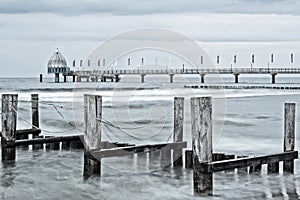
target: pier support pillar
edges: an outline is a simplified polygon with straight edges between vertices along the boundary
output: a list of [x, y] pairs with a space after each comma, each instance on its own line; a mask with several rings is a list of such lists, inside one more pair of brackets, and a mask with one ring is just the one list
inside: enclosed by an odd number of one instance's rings
[[276, 81], [275, 78], [277, 74], [278, 73], [273, 73], [271, 74], [272, 78], [272, 84], [275, 84]]
[[146, 74], [141, 74], [141, 83], [144, 83], [144, 78]]
[[120, 80], [120, 78], [118, 74], [116, 74], [115, 77], [115, 82], [119, 82]]
[[174, 74], [169, 74], [170, 78], [170, 83], [173, 83], [173, 80]]
[[204, 78], [206, 74], [200, 74], [201, 78], [201, 83], [205, 83], [205, 78]]
[[[173, 142], [182, 142], [183, 140], [183, 128], [184, 110], [184, 98], [182, 97], [175, 97], [174, 100], [174, 125]], [[181, 166], [183, 165], [182, 158], [182, 149], [173, 149], [173, 165], [174, 167]]]
[[62, 75], [64, 76], [64, 82], [67, 82], [67, 76], [66, 75]]
[[99, 77], [95, 76], [95, 82], [98, 82], [98, 78]]
[[81, 76], [77, 76], [77, 82], [81, 82]]
[[102, 97], [93, 95], [84, 95], [84, 119], [85, 123], [84, 138], [84, 171], [83, 173], [84, 179], [88, 179], [89, 177], [96, 176], [100, 176], [101, 172], [101, 160], [96, 158], [91, 154], [90, 150], [99, 149], [101, 148], [101, 130], [102, 108]]
[[[294, 151], [295, 143], [295, 103], [285, 103], [284, 108], [284, 146], [283, 148], [284, 152]], [[292, 159], [293, 160], [285, 161], [283, 163], [283, 172], [286, 173], [294, 173], [294, 160]]]
[[59, 83], [59, 73], [55, 73], [55, 83]]
[[3, 94], [2, 97], [2, 133], [1, 138], [2, 158], [2, 162], [7, 161], [15, 160], [16, 154], [16, 149], [15, 147], [11, 147], [7, 148], [6, 144], [11, 142], [15, 142], [16, 138], [16, 134], [17, 114], [17, 107], [18, 95], [16, 94]]
[[43, 74], [40, 74], [39, 78], [40, 82], [43, 82]]
[[76, 76], [74, 74], [73, 76], [73, 82], [77, 81], [76, 80]]
[[240, 74], [236, 73], [232, 74], [235, 76], [235, 83], [238, 83], [239, 82], [238, 77]]
[[211, 97], [197, 97], [195, 98], [191, 98], [191, 109], [192, 139], [193, 161], [193, 175], [194, 195], [199, 196], [207, 196], [212, 195], [213, 187], [213, 172], [209, 169], [208, 164], [212, 162], [212, 108]]

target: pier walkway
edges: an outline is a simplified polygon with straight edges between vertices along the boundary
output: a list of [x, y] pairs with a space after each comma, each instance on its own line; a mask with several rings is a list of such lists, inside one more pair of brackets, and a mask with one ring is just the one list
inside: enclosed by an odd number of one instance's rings
[[200, 75], [201, 79], [201, 83], [205, 83], [205, 75], [210, 74], [230, 74], [234, 75], [235, 79], [235, 83], [239, 83], [238, 77], [242, 74], [270, 74], [272, 83], [276, 83], [276, 75], [281, 74], [300, 74], [300, 68], [282, 67], [284, 68], [222, 68], [216, 69], [218, 68], [202, 69], [160, 69], [162, 70], [156, 69], [144, 69], [122, 70], [88, 70], [70, 71], [64, 75], [63, 73], [64, 78], [64, 82], [66, 82], [68, 76], [73, 76], [73, 82], [75, 82], [77, 76], [77, 82], [81, 82], [84, 78], [88, 83], [89, 81], [96, 82], [100, 81], [105, 82], [108, 80], [116, 82], [120, 82], [120, 76], [131, 75], [141, 75], [141, 83], [145, 82], [145, 75], [169, 75], [170, 79], [170, 83], [173, 83], [173, 79], [175, 75]]

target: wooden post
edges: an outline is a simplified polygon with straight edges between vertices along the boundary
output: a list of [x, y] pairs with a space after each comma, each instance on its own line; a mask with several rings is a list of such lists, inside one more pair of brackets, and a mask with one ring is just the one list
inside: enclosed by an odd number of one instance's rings
[[278, 174], [279, 172], [279, 162], [274, 162], [276, 163], [269, 163], [268, 166], [267, 170], [268, 174]]
[[193, 158], [192, 151], [193, 150], [186, 150], [185, 153], [185, 168], [192, 168], [193, 167], [193, 163], [192, 156]]
[[102, 97], [100, 96], [88, 95], [84, 95], [84, 118], [85, 122], [84, 139], [84, 171], [83, 175], [85, 179], [86, 179], [92, 176], [100, 176], [101, 172], [101, 162], [91, 155], [90, 150], [96, 149], [100, 149], [101, 147], [101, 129], [102, 107]]
[[62, 143], [62, 150], [70, 150], [70, 141], [65, 141], [63, 142]]
[[193, 175], [194, 191], [194, 195], [199, 195], [203, 196], [212, 195], [213, 187], [213, 176], [212, 172], [208, 167], [208, 163], [212, 162], [212, 106], [211, 97], [198, 97], [196, 98], [191, 98], [191, 122], [192, 138], [193, 160]]
[[[174, 100], [174, 125], [173, 142], [182, 142], [183, 140], [183, 128], [184, 110], [184, 98], [182, 97], [175, 97]], [[183, 165], [182, 160], [182, 149], [173, 149], [173, 166], [181, 166]]]
[[[38, 94], [31, 94], [31, 98], [32, 114], [32, 128], [35, 129], [39, 129], [39, 101]], [[43, 145], [41, 144], [36, 144], [32, 145], [33, 150], [43, 149]], [[33, 133], [32, 138], [38, 138], [39, 136], [38, 134], [34, 134]]]
[[42, 84], [43, 81], [43, 74], [40, 74], [39, 79]]
[[249, 173], [254, 173], [258, 174], [261, 173], [262, 166], [263, 165], [260, 164], [256, 165], [250, 166], [249, 171]]
[[171, 164], [171, 149], [167, 147], [169, 146], [167, 145], [161, 149], [160, 152], [160, 157], [161, 167], [169, 167]]
[[8, 143], [15, 142], [16, 138], [16, 133], [17, 115], [17, 111], [16, 113], [17, 107], [18, 95], [14, 94], [3, 94], [2, 97], [2, 133], [1, 137], [2, 157], [2, 162], [4, 161], [15, 160], [16, 155], [16, 151], [15, 147], [6, 148], [6, 144]]
[[[245, 167], [241, 168], [237, 168], [237, 172], [238, 174], [242, 174], [243, 175], [248, 173], [248, 167]], [[247, 156], [237, 156], [237, 158], [245, 158], [249, 156]]]
[[[284, 146], [283, 148], [284, 152], [293, 151], [294, 151], [295, 141], [295, 103], [285, 103], [284, 110]], [[283, 171], [287, 173], [294, 173], [294, 160], [290, 160], [288, 161], [284, 161], [283, 164]]]
[[38, 100], [39, 102], [38, 94], [31, 94], [31, 98], [32, 112], [32, 128], [39, 128], [39, 107]]

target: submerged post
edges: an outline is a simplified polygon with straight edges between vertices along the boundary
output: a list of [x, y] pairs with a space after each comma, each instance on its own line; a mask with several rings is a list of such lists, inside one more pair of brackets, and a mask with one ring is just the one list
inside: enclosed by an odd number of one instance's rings
[[[284, 148], [283, 146], [284, 152], [293, 151], [294, 151], [295, 141], [295, 103], [285, 103], [284, 110]], [[283, 171], [289, 173], [294, 173], [294, 159], [288, 161], [284, 161], [283, 166]]]
[[16, 151], [15, 147], [11, 147], [7, 148], [6, 145], [8, 143], [15, 142], [16, 138], [16, 134], [17, 114], [17, 107], [18, 95], [16, 94], [3, 94], [2, 97], [2, 134], [1, 138], [2, 156], [2, 162], [4, 161], [15, 160], [16, 155]]
[[[174, 125], [173, 142], [182, 142], [183, 140], [183, 128], [184, 110], [184, 98], [182, 97], [175, 97], [174, 100]], [[173, 166], [181, 166], [183, 165], [182, 160], [182, 149], [173, 149]]]
[[193, 160], [193, 175], [194, 191], [194, 195], [198, 195], [203, 196], [212, 195], [213, 185], [212, 181], [213, 176], [212, 171], [208, 168], [208, 163], [212, 162], [212, 106], [211, 97], [199, 97], [195, 98], [191, 98], [191, 122], [192, 138]]
[[102, 98], [101, 96], [89, 95], [84, 95], [84, 119], [85, 123], [84, 138], [84, 171], [83, 175], [85, 179], [87, 179], [92, 176], [100, 176], [101, 172], [101, 162], [90, 153], [90, 150], [96, 149], [100, 149], [101, 147], [101, 129], [102, 107]]

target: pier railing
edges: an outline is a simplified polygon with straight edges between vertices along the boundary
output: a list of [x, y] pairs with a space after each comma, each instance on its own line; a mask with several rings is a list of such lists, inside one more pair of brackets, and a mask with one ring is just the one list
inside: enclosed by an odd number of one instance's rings
[[272, 73], [285, 74], [300, 74], [300, 68], [218, 68], [220, 69], [214, 68], [207, 68], [205, 69], [143, 69], [121, 70], [82, 70], [70, 72], [71, 73], [80, 76], [89, 76], [112, 75], [128, 75], [151, 74], [158, 74], [156, 75], [163, 74], [231, 74], [235, 73], [242, 74], [268, 74]]

